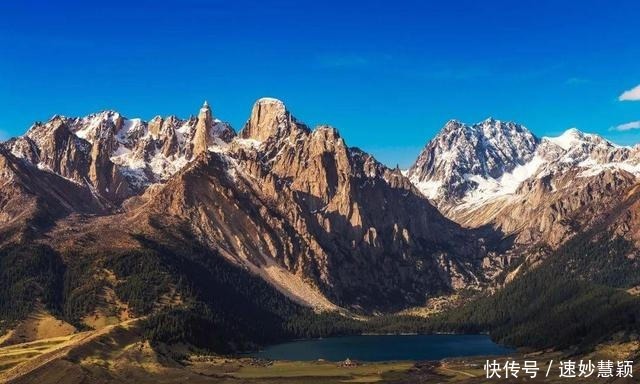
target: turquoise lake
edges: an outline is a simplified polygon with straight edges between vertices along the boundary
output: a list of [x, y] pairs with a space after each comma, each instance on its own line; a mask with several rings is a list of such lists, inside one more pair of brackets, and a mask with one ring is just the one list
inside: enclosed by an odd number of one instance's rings
[[486, 335], [364, 335], [360, 336], [334, 337], [328, 338], [296, 341], [269, 346], [251, 356], [274, 360], [290, 360], [307, 361], [321, 359], [332, 361], [340, 361], [348, 358], [363, 361], [416, 360], [436, 360], [452, 357], [495, 355], [505, 355], [513, 352], [513, 350], [496, 344]]

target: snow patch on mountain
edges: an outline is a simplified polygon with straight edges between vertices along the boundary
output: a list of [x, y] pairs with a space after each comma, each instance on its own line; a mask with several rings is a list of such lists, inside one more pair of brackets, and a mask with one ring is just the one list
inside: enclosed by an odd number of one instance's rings
[[259, 148], [263, 142], [255, 139], [251, 139], [239, 138], [239, 137], [235, 139], [235, 142], [240, 145], [249, 148]]
[[522, 183], [536, 173], [545, 163], [544, 159], [539, 156], [535, 156], [532, 160], [522, 165], [516, 167], [511, 172], [505, 173], [498, 178], [484, 177], [477, 175], [468, 175], [468, 179], [478, 186], [469, 192], [463, 200], [461, 207], [479, 205], [498, 198], [515, 194], [518, 188]]
[[593, 159], [590, 158], [578, 164], [579, 167], [584, 168], [577, 177], [594, 177], [601, 173], [606, 171], [621, 170], [635, 175], [640, 178], [640, 159], [635, 161], [619, 162], [599, 163]]
[[424, 196], [431, 200], [438, 199], [441, 193], [440, 189], [443, 188], [443, 182], [435, 180], [427, 180], [421, 181], [416, 178], [409, 178], [413, 183]]

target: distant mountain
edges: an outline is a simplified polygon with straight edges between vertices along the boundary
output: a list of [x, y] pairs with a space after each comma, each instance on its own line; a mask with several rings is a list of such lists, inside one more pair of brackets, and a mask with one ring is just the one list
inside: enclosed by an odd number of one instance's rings
[[434, 139], [429, 142], [407, 174], [416, 187], [448, 217], [465, 226], [477, 227], [490, 224], [507, 234], [514, 234], [521, 244], [534, 244], [540, 241], [555, 246], [588, 227], [596, 218], [605, 213], [623, 198], [630, 188], [635, 185], [640, 174], [640, 147], [619, 147], [596, 135], [586, 134], [572, 128], [556, 138], [538, 138], [520, 124], [490, 119], [471, 126], [451, 120]]
[[454, 120], [449, 121], [435, 138], [430, 141], [408, 172], [408, 176], [427, 197], [436, 201], [460, 201], [484, 184], [484, 180], [497, 179], [532, 161], [539, 141], [528, 129], [515, 123], [498, 121], [490, 118], [482, 122], [469, 126]]

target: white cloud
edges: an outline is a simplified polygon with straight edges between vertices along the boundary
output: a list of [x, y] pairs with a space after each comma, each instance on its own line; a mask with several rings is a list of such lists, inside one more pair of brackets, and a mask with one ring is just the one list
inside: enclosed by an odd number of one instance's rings
[[637, 86], [624, 92], [619, 96], [619, 100], [622, 101], [640, 101], [640, 85]]
[[609, 130], [623, 132], [632, 130], [636, 129], [640, 129], [640, 121], [632, 121], [634, 122], [624, 123], [626, 124], [621, 124], [615, 127], [613, 127]]

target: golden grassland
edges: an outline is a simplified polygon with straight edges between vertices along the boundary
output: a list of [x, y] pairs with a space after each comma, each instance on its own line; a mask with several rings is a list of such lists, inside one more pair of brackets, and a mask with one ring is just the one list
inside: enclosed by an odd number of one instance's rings
[[65, 322], [56, 318], [41, 308], [35, 311], [11, 331], [0, 337], [0, 346], [23, 343], [28, 343], [33, 341], [60, 337], [70, 335], [76, 333], [76, 328]]
[[78, 337], [78, 334], [39, 340], [31, 342], [12, 345], [0, 348], [0, 376], [11, 368], [46, 353], [60, 349], [62, 346], [66, 345], [73, 339]]

